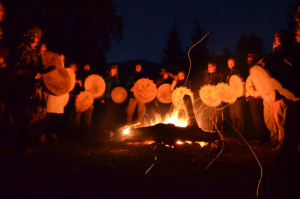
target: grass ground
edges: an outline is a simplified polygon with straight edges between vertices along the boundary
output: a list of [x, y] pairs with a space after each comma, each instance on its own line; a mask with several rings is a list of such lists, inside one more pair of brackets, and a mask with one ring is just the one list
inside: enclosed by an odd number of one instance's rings
[[[68, 198], [147, 198], [151, 199], [158, 198], [255, 198], [258, 181], [260, 177], [260, 168], [247, 146], [240, 140], [227, 138], [223, 151], [217, 160], [206, 171], [205, 168], [219, 152], [219, 150], [208, 146], [203, 148], [199, 146], [178, 146], [173, 149], [160, 146], [154, 152], [152, 147], [145, 145], [127, 145], [123, 143], [118, 143], [105, 141], [97, 134], [61, 137], [59, 142], [50, 141], [43, 145], [37, 144], [33, 146], [34, 152], [20, 160], [13, 159], [10, 147], [1, 147], [0, 154], [0, 198], [43, 198], [47, 199]], [[300, 157], [299, 153], [289, 162], [283, 162], [276, 160], [273, 156], [272, 149], [269, 144], [252, 144], [253, 149], [261, 162], [264, 172], [259, 192], [259, 198], [299, 198], [300, 194], [299, 188], [300, 182]], [[145, 172], [152, 164], [156, 154], [157, 160], [153, 168], [145, 176]]]

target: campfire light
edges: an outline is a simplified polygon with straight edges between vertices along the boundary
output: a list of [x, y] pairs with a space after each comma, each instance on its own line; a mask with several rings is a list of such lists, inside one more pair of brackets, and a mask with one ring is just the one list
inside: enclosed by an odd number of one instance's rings
[[[188, 118], [185, 111], [181, 113], [182, 109], [174, 109], [173, 112], [167, 115], [166, 115], [164, 119], [162, 119], [160, 114], [155, 114], [155, 117], [149, 122], [143, 125], [146, 126], [153, 126], [159, 123], [168, 124], [173, 124], [178, 127], [187, 127], [188, 125]], [[183, 113], [185, 114], [182, 114]]]
[[194, 142], [200, 145], [202, 147], [206, 146], [207, 145], [209, 144], [206, 142]]
[[175, 144], [179, 145], [183, 145], [185, 143], [179, 140], [175, 142], [177, 143]]
[[122, 132], [123, 134], [124, 135], [129, 135], [130, 131], [130, 127], [125, 128]]
[[192, 141], [184, 141], [187, 143], [191, 145], [192, 143]]

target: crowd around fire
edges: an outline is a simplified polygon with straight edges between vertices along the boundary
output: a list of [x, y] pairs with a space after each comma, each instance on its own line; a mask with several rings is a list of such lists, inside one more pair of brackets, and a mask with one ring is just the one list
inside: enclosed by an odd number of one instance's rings
[[[185, 109], [180, 103], [184, 95], [190, 95], [195, 105], [194, 110], [199, 127], [205, 131], [215, 132], [220, 130], [223, 136], [228, 136], [232, 138], [236, 131], [250, 139], [254, 139], [264, 142], [272, 142], [278, 155], [288, 159], [297, 151], [300, 137], [298, 128], [300, 105], [299, 97], [300, 39], [300, 6], [295, 17], [298, 26], [294, 35], [284, 29], [277, 31], [274, 36], [273, 54], [262, 57], [253, 53], [249, 53], [247, 61], [249, 68], [247, 76], [240, 72], [235, 58], [229, 58], [227, 70], [223, 73], [218, 72], [218, 67], [212, 59], [207, 65], [207, 70], [198, 76], [201, 81], [199, 99], [194, 100], [192, 91], [196, 90], [188, 79], [187, 71], [179, 71], [175, 74], [169, 72], [166, 68], [162, 68], [154, 81], [148, 79], [150, 75], [143, 73], [143, 67], [140, 63], [132, 67], [132, 73], [125, 84], [119, 80], [119, 73], [117, 64], [109, 66], [105, 78], [91, 72], [93, 66], [88, 63], [81, 67], [74, 61], [65, 66], [65, 55], [47, 51], [47, 44], [42, 42], [42, 30], [38, 27], [29, 28], [24, 35], [23, 42], [15, 49], [7, 49], [1, 44], [0, 49], [0, 121], [2, 137], [9, 139], [11, 133], [15, 134], [15, 150], [17, 155], [31, 152], [32, 134], [39, 138], [40, 142], [44, 143], [51, 139], [59, 141], [62, 132], [86, 132], [91, 131], [95, 105], [101, 108], [101, 115], [97, 126], [102, 133], [110, 137], [120, 125], [116, 119], [118, 115], [126, 114], [126, 125], [138, 124], [142, 127], [146, 122], [145, 115], [154, 114], [153, 107], [159, 110], [160, 118], [164, 118], [175, 109]], [[122, 103], [127, 103], [126, 109], [122, 110], [117, 106]], [[230, 128], [226, 128], [225, 120], [229, 119]], [[251, 122], [254, 128], [248, 128]], [[2, 8], [0, 15], [5, 15]], [[1, 40], [3, 29], [0, 29]], [[134, 113], [137, 109], [136, 118]]]

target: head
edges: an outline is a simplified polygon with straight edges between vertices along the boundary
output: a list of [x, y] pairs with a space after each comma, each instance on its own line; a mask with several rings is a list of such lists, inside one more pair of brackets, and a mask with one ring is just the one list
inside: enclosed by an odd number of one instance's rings
[[216, 64], [213, 62], [209, 62], [208, 65], [208, 70], [207, 68], [208, 72], [208, 73], [212, 73], [216, 72], [217, 68]]
[[169, 78], [169, 75], [166, 71], [163, 75], [163, 79], [165, 80]]
[[40, 52], [43, 53], [47, 50], [47, 47], [45, 43], [41, 43], [40, 46]]
[[229, 58], [227, 62], [228, 67], [231, 71], [232, 70], [235, 68], [235, 63], [236, 65], [235, 61], [236, 63], [235, 59], [231, 58]]
[[160, 76], [163, 77], [165, 73], [167, 73], [168, 72], [166, 68], [161, 68], [160, 71]]
[[135, 71], [138, 73], [142, 71], [142, 67], [141, 64], [137, 64], [135, 67]]
[[74, 62], [71, 62], [69, 66], [69, 68], [73, 69], [75, 73], [77, 70], [78, 72], [78, 64]]
[[118, 66], [117, 65], [113, 65], [109, 67], [109, 74], [111, 77], [115, 77], [118, 78]]
[[85, 72], [86, 70], [86, 72], [90, 71], [91, 67], [90, 64], [85, 64], [83, 68]]
[[250, 53], [247, 55], [247, 62], [248, 66], [252, 66], [257, 63], [259, 59], [259, 55], [258, 54]]
[[281, 29], [277, 31], [274, 35], [273, 48], [274, 53], [278, 47], [282, 45], [283, 46], [287, 46], [291, 45], [294, 41], [294, 39], [291, 34], [287, 29]]
[[31, 46], [36, 47], [39, 43], [41, 39], [42, 35], [42, 30], [38, 27], [34, 27], [28, 30], [27, 31], [24, 36], [25, 36], [25, 37]]
[[177, 74], [179, 82], [180, 81], [181, 81], [185, 80], [186, 76], [185, 71], [179, 71]]

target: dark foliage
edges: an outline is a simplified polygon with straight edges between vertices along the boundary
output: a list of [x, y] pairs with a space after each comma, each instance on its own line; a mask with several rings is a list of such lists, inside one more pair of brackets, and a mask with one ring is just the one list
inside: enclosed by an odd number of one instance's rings
[[122, 37], [123, 22], [121, 17], [116, 15], [116, 7], [112, 0], [100, 0], [96, 1], [90, 0], [53, 0], [49, 1], [27, 0], [10, 0], [3, 3], [7, 6], [7, 17], [4, 25], [6, 34], [5, 38], [7, 45], [11, 48], [19, 44], [24, 32], [28, 27], [35, 26], [40, 26], [43, 30], [43, 35], [42, 39], [46, 42], [49, 50], [65, 54], [68, 61], [76, 61], [82, 64], [88, 62], [95, 66], [96, 70], [104, 66], [105, 60], [105, 53], [109, 51], [113, 40], [120, 41]]
[[287, 18], [287, 26], [290, 32], [294, 32], [296, 27], [295, 15], [297, 11], [297, 7], [300, 6], [300, 1], [298, 0], [294, 0], [294, 3], [290, 4], [285, 13]]
[[261, 55], [262, 54], [264, 49], [263, 45], [263, 41], [262, 38], [254, 34], [249, 35], [243, 34], [236, 45], [236, 54], [241, 58], [246, 60], [248, 52], [249, 53], [253, 53]]
[[164, 66], [171, 70], [176, 71], [183, 69], [185, 61], [185, 53], [182, 48], [182, 43], [180, 39], [179, 38], [179, 34], [177, 28], [176, 22], [174, 22], [170, 33], [166, 41], [167, 43], [166, 49], [165, 47], [163, 50], [163, 55], [161, 61]]

